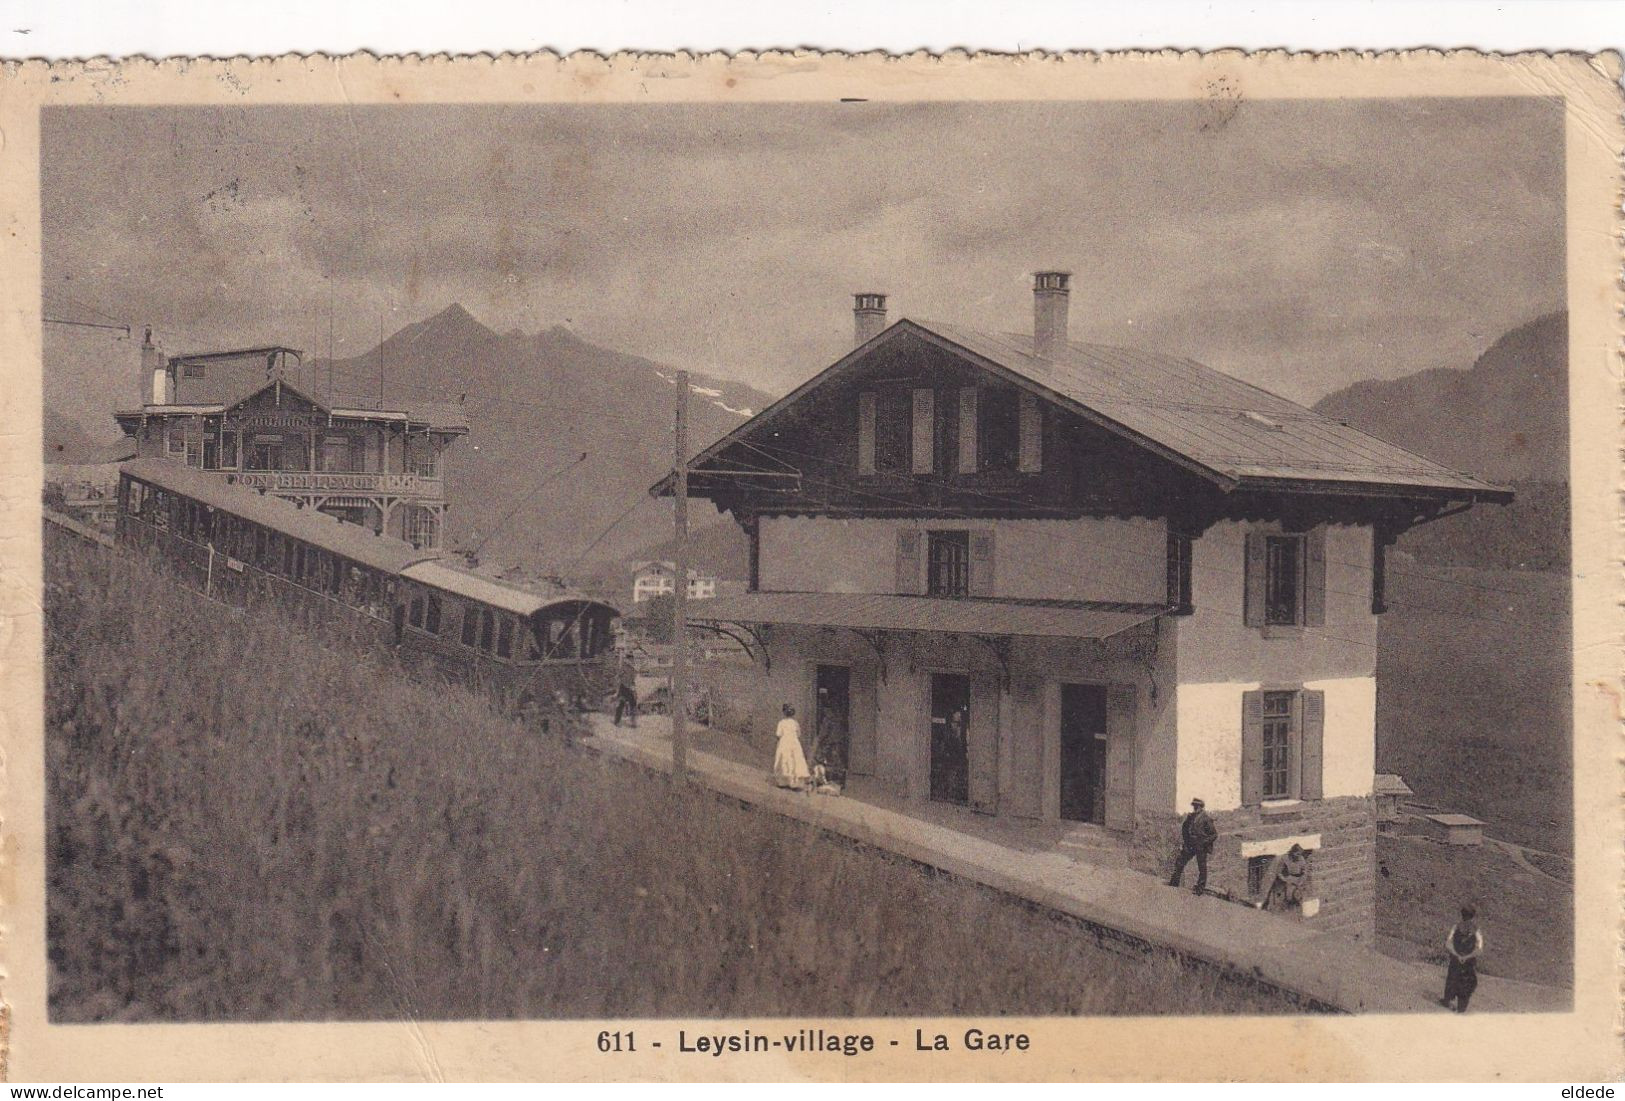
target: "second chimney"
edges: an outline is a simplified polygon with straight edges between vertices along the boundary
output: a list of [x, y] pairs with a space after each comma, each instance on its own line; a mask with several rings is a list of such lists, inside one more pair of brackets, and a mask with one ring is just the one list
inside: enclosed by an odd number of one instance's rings
[[141, 387], [144, 403], [159, 405], [167, 404], [171, 400], [168, 370], [164, 357], [153, 341], [151, 326], [145, 328], [141, 350]]
[[854, 295], [855, 347], [860, 347], [881, 333], [887, 326], [886, 295], [877, 293], [865, 292]]
[[1034, 353], [1040, 358], [1051, 359], [1068, 344], [1069, 272], [1055, 271], [1042, 271], [1034, 274]]

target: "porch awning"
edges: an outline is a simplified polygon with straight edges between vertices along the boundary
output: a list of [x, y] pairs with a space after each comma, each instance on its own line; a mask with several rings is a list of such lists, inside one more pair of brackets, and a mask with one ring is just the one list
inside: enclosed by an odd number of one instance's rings
[[1052, 601], [1043, 602], [972, 598], [938, 598], [905, 595], [790, 592], [757, 592], [688, 602], [687, 619], [704, 623], [777, 624], [997, 636], [1105, 639], [1165, 613], [1159, 605]]

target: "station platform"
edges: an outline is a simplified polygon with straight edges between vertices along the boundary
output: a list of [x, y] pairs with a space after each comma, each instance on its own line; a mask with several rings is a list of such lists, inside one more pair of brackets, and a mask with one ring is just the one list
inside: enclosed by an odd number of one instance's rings
[[[766, 758], [759, 766], [690, 746], [687, 767], [693, 781], [746, 804], [777, 813], [1049, 908], [1286, 992], [1308, 1008], [1351, 1013], [1442, 1013], [1443, 968], [1394, 959], [1348, 938], [1316, 929], [1313, 924], [1171, 887], [1144, 873], [1089, 862], [1066, 851], [1062, 828], [1048, 823], [1029, 830], [935, 805], [919, 807], [882, 788], [855, 787], [835, 797], [782, 790], [770, 782]], [[657, 771], [671, 771], [670, 721], [661, 716], [642, 716], [638, 728], [616, 727], [606, 715], [587, 715], [591, 732], [584, 745]], [[1470, 1012], [1565, 1012], [1571, 1007], [1571, 991], [1481, 974]]]

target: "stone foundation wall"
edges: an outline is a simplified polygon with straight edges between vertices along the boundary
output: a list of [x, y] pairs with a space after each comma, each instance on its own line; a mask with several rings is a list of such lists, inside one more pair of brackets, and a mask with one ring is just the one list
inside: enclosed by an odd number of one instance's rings
[[[1265, 812], [1255, 805], [1212, 814], [1220, 835], [1209, 863], [1209, 886], [1241, 898], [1258, 898], [1249, 893], [1248, 860], [1242, 854], [1243, 844], [1319, 834], [1320, 847], [1311, 853], [1312, 896], [1320, 899], [1320, 912], [1309, 920], [1318, 927], [1368, 942], [1375, 937], [1376, 822], [1374, 802], [1371, 798], [1349, 797], [1305, 802]], [[1133, 869], [1168, 879], [1178, 855], [1180, 815], [1138, 814], [1131, 855]], [[1191, 886], [1196, 878], [1194, 860], [1185, 871], [1184, 883]]]

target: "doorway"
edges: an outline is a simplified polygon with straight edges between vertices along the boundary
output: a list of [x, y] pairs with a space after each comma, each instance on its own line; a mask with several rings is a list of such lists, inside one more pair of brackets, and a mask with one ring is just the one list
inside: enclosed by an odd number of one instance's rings
[[851, 672], [848, 666], [818, 665], [815, 674], [815, 706], [811, 763], [824, 765], [827, 777], [835, 783], [845, 784], [848, 766], [851, 724]]
[[971, 679], [965, 674], [932, 674], [930, 708], [930, 796], [931, 800], [966, 805], [969, 797], [967, 735], [970, 728]]
[[1107, 691], [1102, 685], [1062, 684], [1061, 689], [1060, 741], [1060, 817], [1066, 820], [1104, 824], [1108, 738], [1107, 717]]

